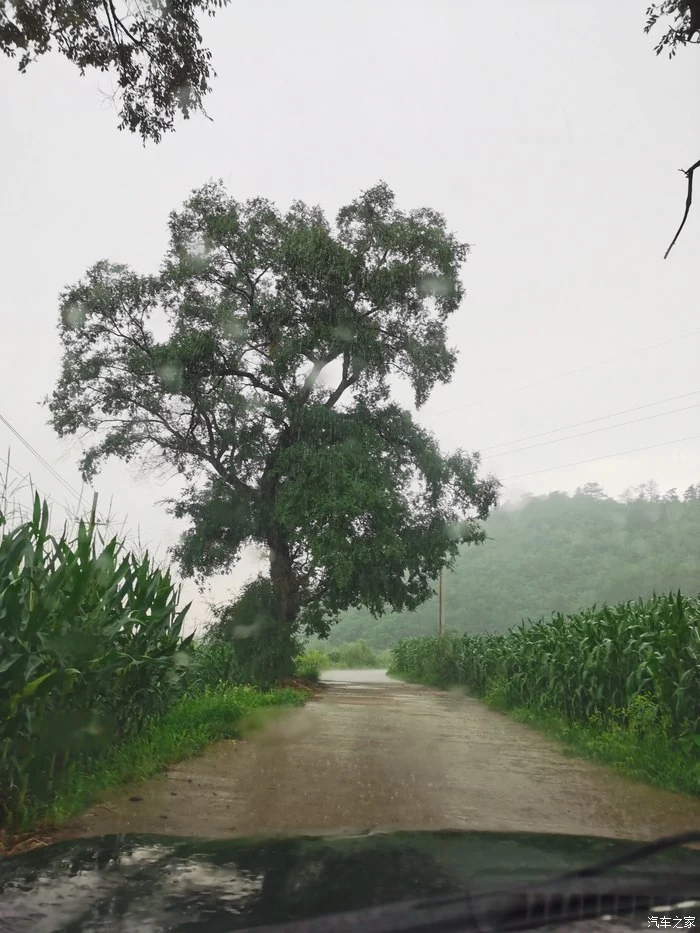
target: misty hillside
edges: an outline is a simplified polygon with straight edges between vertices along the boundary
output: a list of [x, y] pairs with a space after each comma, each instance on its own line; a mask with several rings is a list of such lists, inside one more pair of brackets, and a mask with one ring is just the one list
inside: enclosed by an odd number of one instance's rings
[[[485, 525], [489, 539], [481, 546], [463, 547], [452, 571], [445, 574], [445, 629], [475, 633], [504, 631], [524, 618], [544, 617], [555, 611], [569, 613], [606, 602], [614, 603], [658, 592], [680, 589], [688, 595], [700, 592], [700, 484], [691, 487], [679, 497], [674, 489], [662, 495], [653, 481], [618, 498], [609, 498], [597, 484], [588, 484], [572, 496], [562, 492], [525, 499], [518, 508], [505, 506], [494, 512]], [[391, 614], [374, 620], [367, 611], [348, 611], [333, 630], [327, 643], [334, 645], [363, 638], [380, 650], [403, 637], [436, 632], [438, 623], [438, 599], [436, 595], [414, 612]]]

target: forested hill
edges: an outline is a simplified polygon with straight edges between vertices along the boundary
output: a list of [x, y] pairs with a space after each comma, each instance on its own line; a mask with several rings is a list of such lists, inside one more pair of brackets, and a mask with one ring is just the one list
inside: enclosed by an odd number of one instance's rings
[[[463, 547], [452, 572], [445, 572], [445, 623], [447, 631], [502, 632], [527, 617], [534, 619], [557, 611], [568, 613], [584, 608], [679, 589], [688, 594], [700, 593], [700, 482], [679, 497], [673, 489], [662, 495], [653, 481], [618, 498], [609, 498], [597, 484], [588, 484], [573, 495], [560, 492], [526, 499], [518, 508], [504, 506], [493, 513], [486, 524], [488, 539], [483, 545]], [[354, 610], [345, 613], [328, 640], [331, 646], [363, 638], [380, 650], [403, 637], [437, 632], [439, 599], [435, 596], [413, 613], [389, 613], [375, 620], [368, 612]]]

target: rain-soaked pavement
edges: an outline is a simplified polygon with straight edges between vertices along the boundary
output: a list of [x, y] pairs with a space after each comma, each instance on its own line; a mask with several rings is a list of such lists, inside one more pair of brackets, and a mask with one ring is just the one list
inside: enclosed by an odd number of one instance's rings
[[447, 693], [390, 679], [383, 671], [334, 671], [324, 675], [329, 687], [304, 707], [277, 712], [266, 724], [243, 740], [217, 743], [200, 756], [175, 765], [162, 776], [112, 792], [62, 831], [61, 837], [131, 832], [204, 837], [321, 834], [409, 829], [464, 829], [547, 832], [641, 839], [700, 828], [700, 800], [635, 783], [595, 764], [565, 756], [557, 745], [531, 729], [462, 694]]

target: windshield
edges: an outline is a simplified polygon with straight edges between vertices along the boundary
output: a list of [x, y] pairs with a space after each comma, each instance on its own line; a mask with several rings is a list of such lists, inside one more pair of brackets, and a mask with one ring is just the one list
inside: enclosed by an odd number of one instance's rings
[[5, 855], [110, 834], [212, 840], [455, 831], [582, 839], [572, 862], [547, 845], [513, 849], [518, 859], [470, 863], [470, 878], [549, 877], [614, 855], [616, 847], [700, 828], [700, 405], [697, 264], [700, 230], [691, 190], [700, 149], [695, 113], [700, 15], [698, 2], [504, 3], [496, 8], [470, 1], [222, 4], [212, 0], [27, 3], [0, 9], [4, 197], [0, 232], [3, 320], [0, 342], [0, 842]]

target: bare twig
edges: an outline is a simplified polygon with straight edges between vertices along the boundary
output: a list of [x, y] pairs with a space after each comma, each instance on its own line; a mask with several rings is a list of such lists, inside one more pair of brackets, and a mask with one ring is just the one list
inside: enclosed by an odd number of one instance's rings
[[686, 222], [692, 202], [693, 174], [696, 169], [700, 168], [700, 159], [687, 170], [681, 170], [686, 177], [688, 182], [685, 210], [681, 223], [671, 243], [664, 256], [664, 260], [667, 258], [676, 242]]

